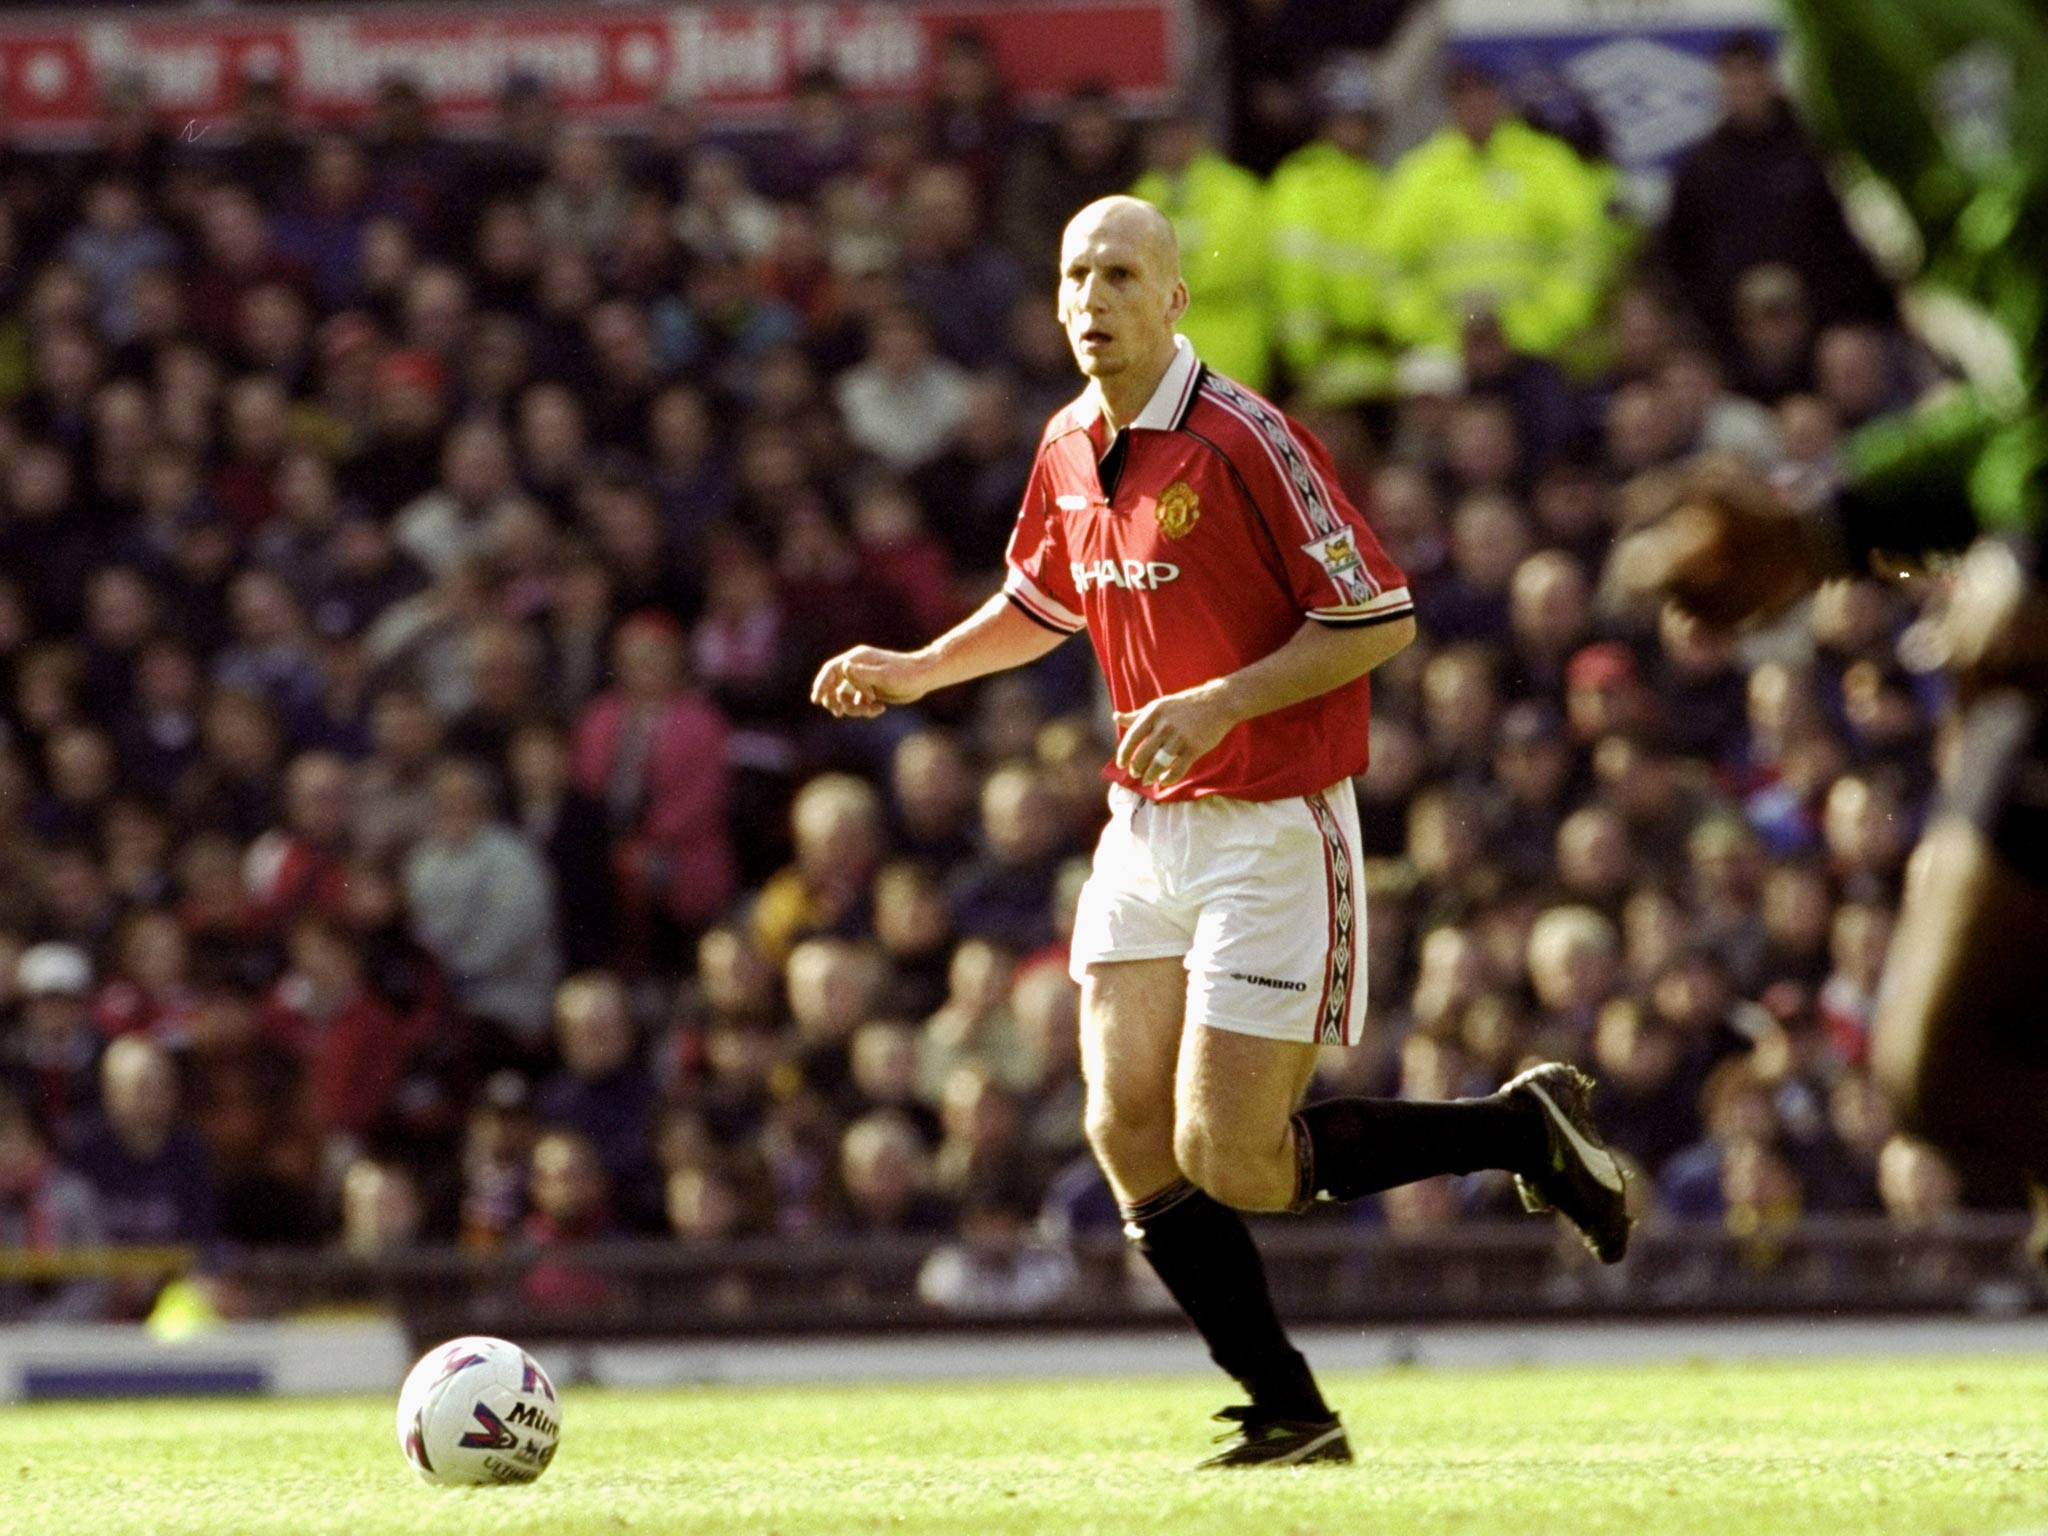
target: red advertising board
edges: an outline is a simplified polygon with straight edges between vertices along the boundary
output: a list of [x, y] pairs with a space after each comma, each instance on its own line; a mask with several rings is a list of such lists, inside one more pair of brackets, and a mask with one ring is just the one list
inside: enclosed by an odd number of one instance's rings
[[1042, 104], [1083, 80], [1101, 80], [1143, 102], [1158, 100], [1178, 84], [1187, 45], [1187, 0], [937, 0], [932, 3], [801, 4], [658, 5], [632, 4], [265, 8], [262, 12], [157, 16], [114, 8], [85, 8], [0, 21], [0, 109], [12, 134], [29, 139], [75, 136], [91, 122], [97, 97], [112, 80], [139, 74], [163, 113], [195, 136], [230, 117], [237, 81], [254, 72], [284, 79], [300, 112], [342, 120], [363, 109], [380, 79], [398, 73], [417, 81], [449, 119], [458, 122], [488, 114], [503, 79], [517, 71], [546, 80], [568, 114], [625, 119], [673, 94], [688, 97], [708, 121], [744, 122], [775, 112], [803, 71], [828, 65], [863, 98], [911, 95], [924, 87], [940, 38], [962, 24], [980, 27], [991, 38], [1004, 72], [1026, 105]]

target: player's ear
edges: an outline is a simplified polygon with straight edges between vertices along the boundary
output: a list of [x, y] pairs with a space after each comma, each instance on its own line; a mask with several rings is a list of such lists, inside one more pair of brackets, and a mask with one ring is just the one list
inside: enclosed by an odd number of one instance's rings
[[1169, 297], [1167, 315], [1170, 323], [1177, 323], [1189, 305], [1189, 292], [1184, 279], [1177, 277]]

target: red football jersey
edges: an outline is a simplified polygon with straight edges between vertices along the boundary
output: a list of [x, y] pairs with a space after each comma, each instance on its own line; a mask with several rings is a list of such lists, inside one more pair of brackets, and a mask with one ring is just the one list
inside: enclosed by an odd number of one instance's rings
[[[1007, 557], [1006, 593], [1028, 617], [1061, 634], [1087, 628], [1118, 711], [1136, 710], [1160, 696], [1224, 676], [1279, 649], [1307, 619], [1358, 626], [1392, 621], [1413, 612], [1405, 579], [1340, 489], [1323, 445], [1263, 398], [1202, 366], [1183, 337], [1175, 359], [1146, 408], [1111, 442], [1091, 390], [1051, 418], [1037, 455]], [[1171, 790], [1142, 785], [1111, 763], [1104, 775], [1154, 799], [1177, 800], [1219, 794], [1254, 801], [1312, 794], [1366, 769], [1370, 685], [1364, 676], [1346, 686], [1238, 725]]]

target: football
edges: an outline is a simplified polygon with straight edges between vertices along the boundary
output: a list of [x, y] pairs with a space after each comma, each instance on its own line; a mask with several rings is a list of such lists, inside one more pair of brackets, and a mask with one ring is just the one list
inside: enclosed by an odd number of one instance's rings
[[492, 1337], [466, 1335], [430, 1350], [411, 1370], [401, 1390], [396, 1415], [397, 1440], [407, 1461], [422, 1480], [435, 1485], [460, 1486], [533, 1482], [551, 1464], [558, 1442], [561, 1412], [553, 1384], [537, 1362], [517, 1345]]

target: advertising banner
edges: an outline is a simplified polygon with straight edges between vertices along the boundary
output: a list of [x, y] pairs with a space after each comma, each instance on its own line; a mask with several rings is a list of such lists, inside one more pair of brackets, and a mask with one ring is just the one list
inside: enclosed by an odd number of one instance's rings
[[1043, 106], [1083, 80], [1101, 81], [1146, 106], [1162, 101], [1179, 80], [1189, 30], [1186, 0], [914, 0], [891, 4], [534, 5], [434, 6], [358, 10], [314, 7], [203, 15], [56, 12], [0, 20], [0, 110], [18, 140], [77, 138], [88, 129], [102, 94], [114, 82], [138, 77], [174, 127], [195, 138], [229, 121], [239, 83], [252, 74], [283, 79], [298, 112], [320, 120], [349, 120], [366, 108], [380, 80], [399, 74], [419, 83], [445, 119], [458, 125], [487, 117], [506, 78], [519, 73], [544, 81], [569, 117], [626, 120], [669, 98], [685, 99], [710, 123], [741, 125], [776, 114], [803, 72], [828, 66], [861, 98], [906, 97], [923, 90], [942, 38], [965, 25], [987, 33], [1005, 76], [1025, 106]]

